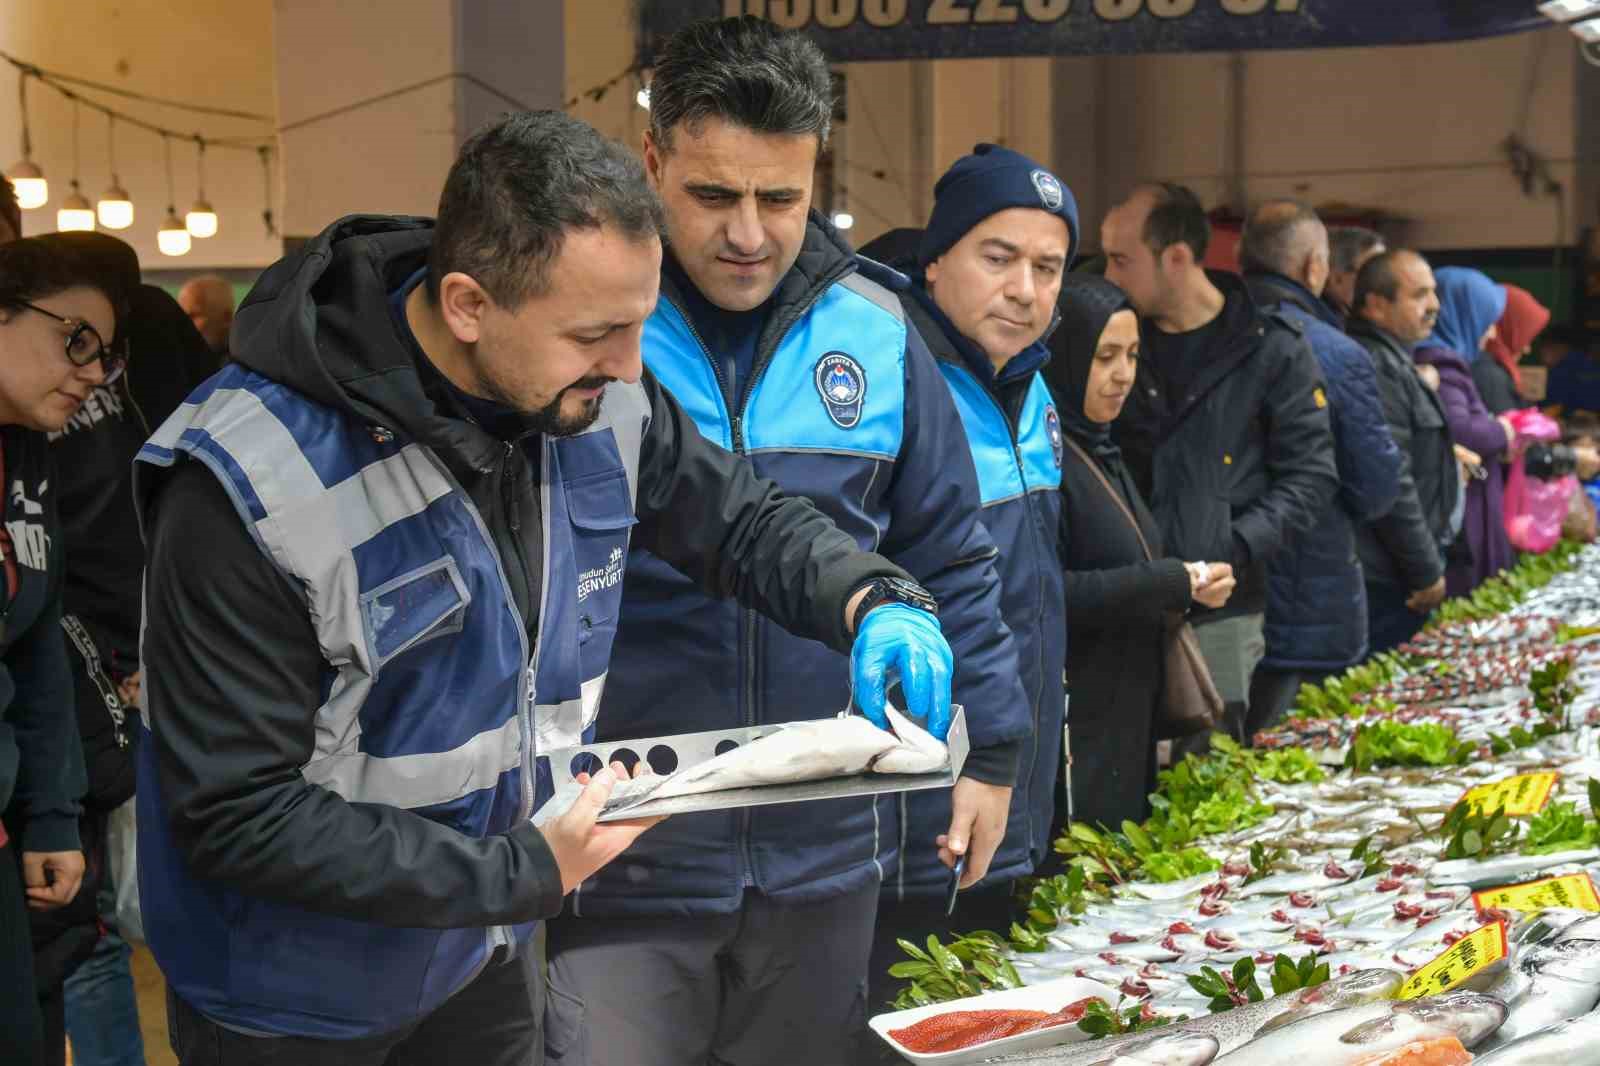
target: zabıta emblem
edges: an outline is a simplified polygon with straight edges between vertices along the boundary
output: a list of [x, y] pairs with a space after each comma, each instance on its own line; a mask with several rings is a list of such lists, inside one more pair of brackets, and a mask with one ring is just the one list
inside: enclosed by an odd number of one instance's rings
[[1045, 427], [1052, 448], [1055, 465], [1058, 469], [1062, 467], [1064, 445], [1061, 424], [1057, 410], [1053, 404], [1048, 404], [1045, 410]]
[[1032, 172], [1030, 176], [1042, 203], [1046, 209], [1053, 212], [1060, 209], [1064, 200], [1062, 187], [1059, 181], [1055, 176], [1044, 170], [1038, 169]]
[[814, 377], [816, 387], [831, 420], [842, 429], [852, 429], [860, 422], [867, 382], [861, 366], [851, 357], [843, 352], [833, 351], [824, 355], [816, 365]]

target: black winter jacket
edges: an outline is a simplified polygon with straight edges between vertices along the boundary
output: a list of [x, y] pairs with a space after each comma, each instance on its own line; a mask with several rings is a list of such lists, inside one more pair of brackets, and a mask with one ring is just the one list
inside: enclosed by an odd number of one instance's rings
[[[1190, 607], [1190, 579], [1180, 558], [1163, 558], [1160, 531], [1119, 462], [1104, 467], [1070, 447], [1064, 450], [1062, 484], [1062, 547], [1066, 581], [1068, 644], [1067, 673], [1071, 702], [1068, 715], [1072, 756], [1072, 789], [1075, 819], [1117, 827], [1123, 819], [1142, 821], [1149, 813], [1146, 796], [1154, 787], [1155, 716], [1163, 682], [1164, 638], [1167, 615]], [[1138, 519], [1156, 559], [1148, 561], [1135, 531], [1095, 474], [1100, 468]]]
[[53, 466], [45, 435], [13, 425], [0, 429], [4, 468], [4, 494], [0, 512], [17, 566], [18, 590], [7, 604], [0, 576], [0, 806], [12, 850], [41, 852], [79, 850], [78, 820], [86, 776], [72, 707], [73, 691], [60, 618], [64, 550], [53, 481]]
[[1450, 519], [1459, 492], [1459, 478], [1453, 452], [1453, 441], [1440, 399], [1419, 378], [1408, 350], [1396, 339], [1363, 318], [1352, 316], [1346, 325], [1350, 336], [1363, 346], [1373, 358], [1386, 418], [1401, 457], [1400, 492], [1388, 514], [1357, 528], [1357, 545], [1366, 581], [1398, 584], [1412, 591], [1430, 587], [1444, 572], [1443, 548], [1451, 541]]
[[1362, 660], [1368, 651], [1368, 613], [1353, 527], [1389, 512], [1398, 492], [1398, 453], [1388, 428], [1372, 363], [1365, 351], [1337, 328], [1331, 312], [1303, 286], [1281, 275], [1264, 273], [1248, 275], [1247, 285], [1262, 307], [1275, 307], [1298, 319], [1326, 379], [1340, 489], [1322, 512], [1319, 521], [1269, 562], [1269, 599], [1264, 633], [1267, 651], [1262, 664], [1276, 670], [1340, 670]]
[[[1312, 527], [1339, 486], [1322, 373], [1298, 325], [1282, 313], [1260, 311], [1238, 276], [1212, 271], [1207, 274], [1226, 299], [1214, 348], [1194, 375], [1187, 395], [1173, 396], [1147, 360], [1141, 360], [1135, 386], [1113, 431], [1141, 494], [1148, 501], [1168, 551], [1180, 559], [1232, 562], [1239, 583], [1227, 606], [1217, 612], [1196, 607], [1195, 622], [1265, 611], [1267, 561], [1297, 533]], [[1155, 327], [1147, 321], [1141, 326], [1147, 337]]]

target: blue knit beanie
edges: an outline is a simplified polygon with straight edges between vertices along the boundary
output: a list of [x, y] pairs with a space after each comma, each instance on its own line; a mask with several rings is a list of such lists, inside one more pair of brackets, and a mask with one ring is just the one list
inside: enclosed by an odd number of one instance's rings
[[1074, 196], [1064, 183], [1028, 157], [999, 145], [984, 143], [976, 145], [972, 153], [956, 161], [935, 185], [935, 204], [918, 250], [918, 265], [924, 267], [939, 257], [985, 219], [1001, 211], [1021, 207], [1039, 209], [1063, 218], [1069, 230], [1068, 266], [1078, 246], [1078, 212]]

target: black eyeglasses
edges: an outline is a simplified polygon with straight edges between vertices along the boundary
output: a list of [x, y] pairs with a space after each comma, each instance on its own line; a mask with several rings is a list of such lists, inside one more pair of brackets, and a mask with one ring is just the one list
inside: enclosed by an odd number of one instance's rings
[[79, 367], [86, 367], [97, 361], [101, 361], [105, 384], [110, 384], [120, 377], [126, 365], [126, 354], [109, 348], [93, 325], [82, 319], [65, 317], [26, 301], [19, 301], [16, 306], [37, 312], [71, 328], [65, 339], [65, 354], [72, 364]]

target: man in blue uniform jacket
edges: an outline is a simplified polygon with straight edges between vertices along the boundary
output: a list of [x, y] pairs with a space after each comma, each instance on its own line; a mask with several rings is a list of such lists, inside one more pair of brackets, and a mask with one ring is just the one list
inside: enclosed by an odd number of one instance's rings
[[[902, 958], [895, 937], [913, 939], [950, 926], [1005, 929], [1010, 922], [1012, 880], [1030, 874], [1048, 851], [1055, 783], [1061, 763], [1066, 637], [1064, 583], [1058, 548], [1062, 438], [1059, 418], [1039, 371], [1050, 355], [1043, 341], [1052, 327], [1061, 280], [1077, 243], [1078, 221], [1074, 196], [1056, 177], [1023, 154], [983, 143], [953, 165], [936, 185], [934, 210], [925, 231], [895, 231], [864, 247], [864, 254], [884, 259], [914, 278], [899, 294], [906, 314], [937, 360], [963, 421], [980, 488], [983, 522], [997, 544], [1004, 619], [1013, 632], [1032, 728], [1023, 750], [1006, 833], [983, 885], [947, 920], [944, 870], [928, 852], [909, 851], [883, 893], [871, 971], [872, 1007], [883, 1006], [892, 986], [886, 967]], [[937, 833], [950, 814], [948, 797], [937, 793], [908, 794], [903, 809], [913, 841]]]
[[[833, 104], [827, 61], [810, 41], [754, 18], [697, 23], [670, 41], [655, 67], [644, 159], [667, 212], [662, 299], [644, 328], [644, 361], [712, 441], [751, 458], [758, 472], [812, 501], [858, 541], [903, 566], [937, 601], [940, 624], [955, 653], [954, 699], [966, 707], [973, 748], [945, 825], [910, 837], [897, 798], [857, 799], [676, 817], [652, 832], [622, 862], [584, 882], [550, 930], [548, 1057], [557, 1063], [837, 1063], [846, 1061], [863, 1020], [867, 967], [880, 886], [895, 877], [901, 854], [966, 856], [968, 884], [982, 878], [1003, 835], [1018, 756], [1032, 729], [1011, 636], [1002, 622], [994, 544], [980, 523], [980, 496], [973, 463], [949, 388], [893, 292], [863, 276], [853, 251], [809, 208], [815, 160], [827, 137]], [[611, 671], [597, 726], [599, 737], [614, 740], [829, 716], [851, 703], [849, 663], [819, 643], [787, 635], [750, 611], [712, 601], [652, 553], [633, 552]], [[926, 593], [911, 585], [894, 593], [916, 601]]]

